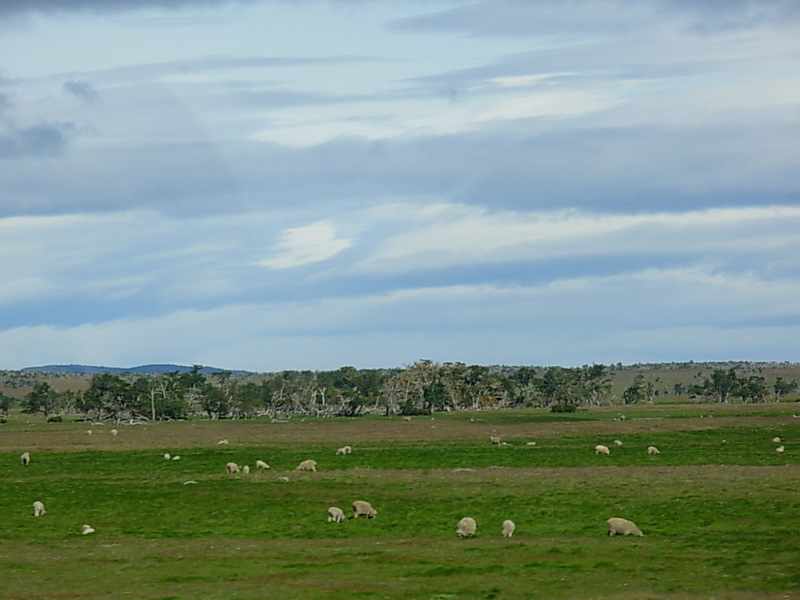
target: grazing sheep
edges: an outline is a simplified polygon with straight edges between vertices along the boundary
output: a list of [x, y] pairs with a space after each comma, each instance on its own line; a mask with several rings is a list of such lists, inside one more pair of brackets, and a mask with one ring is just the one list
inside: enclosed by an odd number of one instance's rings
[[656, 454], [660, 454], [660, 452], [658, 448], [654, 446], [649, 446], [647, 449], [648, 454], [651, 455]]
[[336, 455], [347, 455], [352, 453], [352, 448], [349, 446], [344, 446], [336, 450]]
[[229, 475], [232, 475], [240, 472], [240, 468], [239, 467], [235, 462], [228, 462], [226, 465], [226, 470]]
[[644, 536], [641, 531], [633, 522], [626, 519], [613, 517], [607, 520], [607, 521], [609, 527], [608, 536], [621, 535], [627, 535]]
[[243, 474], [249, 474], [250, 472], [250, 468], [248, 465], [244, 465], [241, 469]]
[[46, 511], [44, 505], [41, 501], [35, 501], [33, 504], [33, 516], [37, 517], [46, 514]]
[[217, 442], [218, 445], [229, 445], [229, 443], [227, 439], [222, 439]]
[[773, 443], [781, 443], [781, 438], [776, 436], [777, 437], [773, 437], [772, 440]]
[[341, 523], [344, 519], [344, 514], [342, 510], [337, 507], [333, 506], [328, 508], [328, 522], [332, 522]]
[[286, 482], [290, 481], [289, 477], [285, 476], [281, 476], [277, 478], [277, 480], [282, 482]]
[[490, 436], [490, 440], [492, 444], [496, 445], [500, 445], [502, 441], [502, 440], [500, 437], [496, 436]]
[[531, 441], [526, 443], [526, 446], [536, 446], [536, 442], [535, 441]]
[[91, 430], [87, 430], [87, 433], [90, 437], [92, 434], [92, 430], [90, 429]]
[[257, 460], [256, 463], [256, 467], [259, 469], [270, 469], [270, 467], [268, 464], [261, 460]]
[[782, 453], [785, 451], [785, 447], [782, 445], [774, 449], [778, 453]]
[[410, 422], [412, 420], [410, 416], [403, 416], [403, 420], [407, 422]]
[[511, 520], [505, 520], [502, 524], [502, 537], [512, 537], [515, 530], [515, 523]]
[[470, 517], [464, 517], [459, 521], [458, 526], [456, 532], [458, 537], [467, 537], [474, 536], [476, 532], [477, 527], [476, 523], [474, 519]]
[[371, 519], [377, 517], [378, 511], [373, 508], [369, 502], [361, 500], [353, 501], [352, 508], [354, 513], [353, 518], [357, 518], [363, 516], [366, 518]]
[[91, 534], [95, 532], [95, 529], [89, 525], [88, 524], [84, 524], [82, 528], [82, 533], [83, 535], [87, 535]]
[[172, 461], [177, 461], [181, 459], [180, 455], [176, 455], [171, 458]]
[[312, 472], [316, 472], [317, 461], [309, 459], [301, 462], [296, 468], [295, 470]]
[[169, 453], [165, 453], [164, 455], [164, 459], [167, 460], [171, 460], [171, 455]]
[[23, 466], [27, 466], [30, 462], [31, 458], [30, 457], [30, 453], [28, 452], [24, 452], [20, 457], [20, 461]]
[[110, 432], [112, 436], [114, 436], [118, 435], [118, 430], [116, 429], [112, 429]]
[[617, 439], [613, 441], [616, 446], [622, 446], [623, 444], [624, 443], [620, 440]]
[[596, 444], [595, 449], [596, 454], [601, 454], [610, 455], [610, 451], [608, 447], [604, 445], [597, 445]]

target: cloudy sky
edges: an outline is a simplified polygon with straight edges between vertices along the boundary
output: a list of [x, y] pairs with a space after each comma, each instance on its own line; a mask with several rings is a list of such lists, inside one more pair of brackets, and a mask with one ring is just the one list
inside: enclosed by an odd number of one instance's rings
[[400, 367], [420, 359], [483, 364], [573, 365], [696, 360], [800, 360], [800, 4], [795, 0], [238, 0], [28, 0], [0, 3], [0, 369], [64, 362], [121, 366], [166, 362], [259, 370]]

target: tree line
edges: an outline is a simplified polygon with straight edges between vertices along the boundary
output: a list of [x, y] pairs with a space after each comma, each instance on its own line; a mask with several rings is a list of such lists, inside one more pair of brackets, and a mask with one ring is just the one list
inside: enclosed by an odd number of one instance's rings
[[[462, 363], [438, 363], [422, 360], [401, 369], [357, 369], [348, 365], [334, 371], [286, 371], [255, 377], [227, 372], [203, 373], [197, 364], [190, 371], [155, 374], [95, 374], [86, 390], [57, 392], [47, 381], [38, 381], [20, 403], [23, 411], [56, 420], [63, 415], [81, 415], [93, 421], [154, 420], [181, 419], [203, 415], [212, 419], [266, 416], [277, 419], [300, 415], [357, 417], [364, 414], [415, 415], [444, 411], [541, 407], [570, 412], [580, 407], [599, 406], [621, 401], [625, 404], [652, 403], [660, 392], [657, 383], [639, 372], [619, 398], [611, 397], [613, 371], [608, 366], [598, 364], [580, 367], [520, 367], [467, 365]], [[798, 388], [798, 383], [778, 377], [770, 386], [761, 375], [738, 376], [735, 368], [716, 369], [701, 383], [688, 386], [675, 384], [675, 395], [687, 394], [699, 402], [754, 402], [777, 401]], [[0, 410], [7, 413], [11, 400], [0, 393]]]

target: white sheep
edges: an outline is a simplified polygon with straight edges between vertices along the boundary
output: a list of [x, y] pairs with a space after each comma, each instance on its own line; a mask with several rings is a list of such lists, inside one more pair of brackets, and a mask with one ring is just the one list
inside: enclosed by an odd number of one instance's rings
[[608, 447], [604, 445], [597, 445], [596, 444], [595, 449], [596, 454], [601, 454], [610, 455], [610, 451]]
[[250, 468], [248, 465], [244, 465], [241, 469], [243, 474], [249, 474], [250, 472]]
[[336, 455], [348, 455], [352, 453], [352, 449], [351, 446], [345, 446], [341, 447], [336, 450]]
[[469, 517], [463, 517], [458, 523], [456, 532], [458, 537], [466, 537], [475, 536], [477, 528], [476, 522], [473, 518]]
[[614, 517], [608, 519], [607, 523], [609, 527], [608, 536], [620, 535], [628, 535], [643, 536], [643, 534], [639, 528], [632, 521], [621, 518]]
[[172, 461], [177, 461], [181, 459], [181, 457], [180, 455], [176, 455], [171, 458]]
[[110, 432], [112, 436], [114, 436], [118, 435], [118, 430], [116, 429], [112, 429]]
[[30, 462], [31, 458], [29, 452], [24, 452], [20, 457], [20, 461], [23, 466], [27, 466]]
[[226, 465], [226, 470], [229, 475], [232, 475], [240, 472], [240, 468], [239, 467], [235, 462], [228, 462]]
[[87, 433], [90, 437], [92, 435], [92, 431], [90, 428], [88, 431], [87, 429]]
[[37, 517], [46, 514], [46, 511], [44, 505], [41, 501], [35, 501], [33, 504], [33, 516]]
[[500, 445], [502, 441], [502, 440], [500, 437], [496, 436], [490, 436], [490, 440], [492, 444], [496, 445]]
[[531, 441], [526, 443], [526, 446], [536, 446], [536, 442], [535, 441]]
[[259, 469], [270, 469], [270, 467], [267, 463], [262, 460], [257, 460], [256, 463], [256, 467]]
[[409, 422], [413, 419], [409, 416], [403, 416], [403, 420], [407, 422]]
[[772, 440], [773, 443], [781, 443], [781, 438], [776, 436], [777, 437], [773, 437]]
[[352, 508], [354, 513], [353, 518], [357, 518], [361, 516], [366, 518], [371, 519], [377, 516], [378, 512], [379, 511], [375, 510], [369, 502], [361, 500], [353, 501]]
[[343, 511], [339, 508], [334, 506], [328, 507], [328, 522], [332, 522], [341, 523], [344, 519], [344, 515]]
[[622, 446], [623, 444], [623, 442], [621, 440], [617, 439], [613, 441], [616, 446]]
[[782, 445], [774, 449], [778, 453], [782, 453], [785, 451], [785, 447]]
[[316, 472], [317, 461], [309, 459], [301, 462], [296, 468], [295, 470], [312, 472]]
[[164, 455], [164, 459], [167, 460], [171, 460], [171, 455], [169, 453], [165, 453]]
[[516, 527], [515, 523], [511, 520], [505, 520], [502, 524], [502, 537], [512, 537]]
[[226, 439], [222, 439], [217, 442], [218, 445], [229, 445], [229, 441]]
[[654, 446], [649, 446], [647, 449], [647, 451], [649, 455], [660, 454], [660, 452], [658, 448]]
[[88, 535], [94, 533], [95, 533], [95, 529], [89, 525], [85, 523], [82, 527], [82, 534], [84, 535]]

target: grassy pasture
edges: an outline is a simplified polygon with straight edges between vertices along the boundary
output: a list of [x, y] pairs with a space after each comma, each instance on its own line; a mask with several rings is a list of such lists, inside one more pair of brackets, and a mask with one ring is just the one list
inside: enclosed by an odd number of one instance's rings
[[[111, 436], [110, 427], [13, 419], [0, 428], [0, 598], [283, 599], [362, 598], [417, 599], [759, 599], [800, 598], [800, 421], [796, 405], [662, 406], [626, 408], [621, 422], [618, 407], [561, 415], [536, 410], [449, 414], [406, 422], [398, 418], [295, 420], [281, 425], [264, 422], [189, 422], [117, 427], [119, 435]], [[326, 507], [337, 504], [347, 512], [355, 499], [367, 499], [380, 511], [377, 519], [326, 523]], [[645, 531], [644, 538], [607, 538], [605, 520], [612, 515], [633, 519]], [[237, 477], [224, 474], [226, 461], [254, 466], [256, 458], [265, 460], [273, 468]], [[454, 530], [459, 517], [470, 515], [479, 523], [475, 539], [457, 540]], [[318, 460], [319, 473], [299, 473], [293, 468], [306, 457]], [[514, 538], [502, 539], [499, 525], [508, 517], [518, 524]], [[43, 500], [49, 514], [31, 517], [31, 503]], [[19, 465], [19, 454], [28, 449], [33, 457], [29, 467]], [[594, 455], [597, 442], [611, 447], [611, 456]], [[335, 456], [336, 447], [352, 444], [353, 455]], [[82, 537], [81, 524], [92, 523], [98, 533]], [[491, 446], [488, 435], [500, 435], [509, 445]], [[787, 451], [776, 454], [773, 436], [780, 436]], [[165, 461], [162, 453], [180, 454], [180, 461]], [[660, 455], [646, 455], [651, 443], [662, 450]]]

